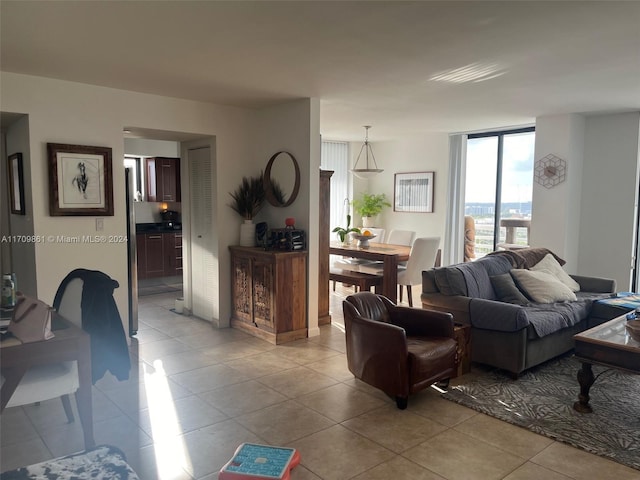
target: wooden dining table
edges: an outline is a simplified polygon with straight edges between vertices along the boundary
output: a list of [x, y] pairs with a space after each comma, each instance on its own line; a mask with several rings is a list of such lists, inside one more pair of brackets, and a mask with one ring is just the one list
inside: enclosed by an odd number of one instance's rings
[[27, 343], [22, 343], [14, 337], [3, 339], [0, 343], [0, 371], [5, 380], [0, 390], [0, 412], [4, 410], [23, 377], [30, 367], [75, 360], [78, 364], [79, 387], [76, 393], [77, 406], [83, 430], [85, 449], [95, 446], [93, 431], [92, 390], [92, 371], [90, 337], [84, 330], [58, 314], [53, 313], [52, 330], [55, 336], [49, 340]]
[[408, 261], [411, 249], [410, 246], [379, 243], [370, 243], [368, 247], [359, 247], [355, 242], [349, 245], [345, 245], [339, 242], [331, 242], [329, 250], [330, 254], [383, 262], [383, 276], [381, 293], [395, 303], [397, 300], [397, 270], [399, 262]]

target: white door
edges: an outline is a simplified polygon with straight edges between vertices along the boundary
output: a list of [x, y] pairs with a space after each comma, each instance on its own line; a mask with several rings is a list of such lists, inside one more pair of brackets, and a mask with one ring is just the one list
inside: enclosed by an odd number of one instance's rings
[[188, 149], [190, 187], [190, 203], [191, 219], [190, 223], [191, 273], [192, 311], [193, 315], [211, 322], [215, 315], [214, 295], [216, 291], [215, 287], [216, 261], [214, 253], [215, 243], [213, 228], [214, 223], [213, 184], [214, 171], [211, 156], [211, 147]]

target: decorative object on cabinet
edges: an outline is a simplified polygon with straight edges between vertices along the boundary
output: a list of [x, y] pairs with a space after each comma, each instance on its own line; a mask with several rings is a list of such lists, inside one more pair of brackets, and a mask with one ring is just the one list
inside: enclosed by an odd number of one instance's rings
[[8, 178], [10, 198], [10, 210], [12, 214], [25, 215], [24, 177], [23, 172], [22, 153], [14, 153], [8, 157]]
[[268, 244], [268, 248], [272, 250], [291, 251], [306, 250], [306, 235], [304, 230], [288, 228], [282, 229], [273, 229], [269, 231]]
[[268, 245], [267, 242], [268, 226], [267, 222], [261, 222], [256, 224], [255, 233], [256, 245], [266, 250]]
[[306, 276], [307, 251], [287, 252], [267, 251], [257, 248], [230, 246], [231, 258], [232, 308], [231, 326], [240, 329], [274, 344], [279, 344], [307, 337]]
[[434, 172], [411, 172], [409, 173], [398, 173], [394, 175], [394, 211], [401, 212], [416, 212], [433, 213]]
[[101, 147], [47, 143], [50, 182], [49, 189], [50, 216], [113, 216], [112, 149], [107, 147]]
[[360, 198], [354, 199], [352, 203], [355, 212], [359, 214], [362, 218], [362, 227], [374, 227], [374, 218], [378, 216], [385, 207], [391, 207], [391, 203], [387, 199], [385, 193], [377, 194], [362, 193]]
[[245, 220], [240, 229], [240, 246], [255, 246], [255, 225], [252, 220], [263, 207], [265, 199], [265, 190], [263, 182], [263, 175], [262, 171], [258, 177], [243, 177], [241, 184], [237, 187], [235, 191], [229, 193], [234, 200], [228, 205]]
[[340, 227], [336, 227], [331, 231], [337, 234], [340, 240], [344, 244], [349, 244], [351, 240], [350, 233], [354, 233], [361, 234], [360, 229], [353, 227], [350, 228], [351, 220], [351, 215], [347, 214], [346, 218], [347, 220], [346, 227], [344, 228]]
[[534, 169], [534, 178], [537, 183], [549, 189], [563, 182], [566, 178], [566, 163], [563, 159], [552, 154], [550, 154], [536, 161]]
[[288, 228], [295, 228], [295, 218], [291, 217], [289, 217], [285, 219], [285, 226]]
[[181, 202], [180, 158], [164, 157], [152, 157], [145, 160], [147, 177], [146, 187], [147, 191], [147, 201], [154, 202]]
[[[297, 197], [300, 185], [300, 170], [297, 161], [293, 155], [286, 151], [279, 151], [272, 156], [269, 160], [263, 176], [264, 188], [267, 201], [272, 205], [278, 207], [285, 207], [290, 206]], [[277, 158], [282, 154], [288, 156], [292, 164], [293, 170], [288, 163], [286, 157]], [[291, 189], [291, 193], [287, 196], [286, 190], [282, 189], [282, 185]]]
[[[378, 168], [372, 148], [368, 140], [368, 131], [372, 126], [364, 126], [365, 130], [365, 140], [362, 146], [355, 163], [354, 168], [350, 170], [356, 177], [364, 179], [371, 178], [379, 173], [383, 172], [383, 170]], [[357, 168], [363, 149], [365, 152], [366, 168]], [[369, 161], [369, 155], [372, 159], [374, 168], [371, 168]]]

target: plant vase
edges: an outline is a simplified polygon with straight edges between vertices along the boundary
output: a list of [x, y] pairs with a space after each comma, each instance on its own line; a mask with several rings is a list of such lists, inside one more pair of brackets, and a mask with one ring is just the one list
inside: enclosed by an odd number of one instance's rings
[[256, 247], [255, 234], [256, 225], [250, 220], [245, 219], [243, 224], [241, 224], [240, 229], [240, 245], [248, 247]]
[[375, 225], [375, 217], [371, 216], [363, 216], [362, 219], [362, 226], [365, 228], [373, 228]]

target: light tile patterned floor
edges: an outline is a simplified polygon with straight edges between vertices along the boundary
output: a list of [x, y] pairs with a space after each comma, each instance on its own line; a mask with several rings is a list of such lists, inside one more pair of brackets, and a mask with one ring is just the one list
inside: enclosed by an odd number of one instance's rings
[[[401, 411], [382, 393], [354, 379], [346, 367], [341, 301], [351, 290], [340, 286], [331, 296], [334, 326], [321, 327], [321, 336], [276, 347], [234, 329], [213, 330], [208, 323], [171, 312], [176, 294], [150, 295], [140, 299], [140, 331], [130, 348], [136, 366], [129, 381], [119, 382], [108, 374], [93, 387], [95, 441], [119, 446], [143, 479], [216, 479], [218, 471], [241, 442], [270, 443], [298, 448], [303, 462], [293, 471], [292, 480], [328, 479], [393, 480], [446, 480], [621, 479], [640, 479], [639, 472], [478, 413], [441, 398], [437, 392], [429, 390], [411, 397], [408, 410]], [[83, 449], [80, 423], [66, 424], [60, 400], [55, 399], [36, 406], [6, 409], [1, 418], [1, 471]]]

